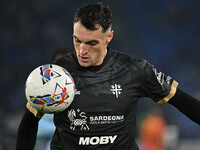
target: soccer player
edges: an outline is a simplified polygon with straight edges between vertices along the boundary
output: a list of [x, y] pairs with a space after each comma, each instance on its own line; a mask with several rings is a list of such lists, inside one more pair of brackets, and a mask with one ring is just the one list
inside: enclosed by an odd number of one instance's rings
[[[70, 72], [74, 79], [76, 87], [76, 94], [73, 103], [64, 111], [60, 113], [54, 114], [54, 121], [56, 129], [51, 145], [51, 150], [87, 150], [91, 149], [98, 150], [139, 150], [135, 140], [136, 122], [136, 108], [138, 100], [142, 97], [149, 97], [157, 103], [162, 104], [168, 103], [174, 106], [196, 123], [200, 124], [199, 113], [200, 115], [200, 102], [193, 97], [187, 94], [178, 88], [178, 83], [170, 77], [161, 72], [144, 59], [136, 59], [131, 56], [125, 54], [111, 49], [108, 46], [113, 37], [112, 22], [112, 15], [110, 9], [102, 3], [90, 3], [79, 8], [75, 14], [74, 18], [73, 39], [75, 52], [68, 54], [55, 62], [57, 64], [65, 68]], [[18, 130], [17, 143], [17, 150], [33, 150], [37, 135], [38, 123], [43, 114], [37, 111], [27, 103], [27, 108], [21, 122]]]

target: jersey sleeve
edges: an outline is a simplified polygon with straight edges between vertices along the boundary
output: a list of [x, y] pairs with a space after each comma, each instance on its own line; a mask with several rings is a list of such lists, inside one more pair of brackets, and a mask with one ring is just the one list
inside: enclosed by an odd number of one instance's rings
[[178, 84], [178, 83], [169, 76], [163, 73], [157, 69], [151, 64], [146, 61], [145, 60], [145, 65], [143, 65], [144, 76], [143, 79], [143, 87], [145, 91], [146, 92], [148, 97], [152, 98], [156, 103], [160, 104], [164, 104], [167, 102], [175, 95]]
[[34, 108], [27, 102], [26, 106], [29, 111], [36, 117], [39, 118], [41, 118], [44, 114], [38, 111]]

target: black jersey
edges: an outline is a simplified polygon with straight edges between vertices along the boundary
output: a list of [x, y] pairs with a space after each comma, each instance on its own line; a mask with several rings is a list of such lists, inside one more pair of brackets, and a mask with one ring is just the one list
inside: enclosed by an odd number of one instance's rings
[[168, 76], [159, 71], [152, 65], [145, 60], [141, 59], [136, 59], [117, 51], [108, 50], [108, 53], [102, 65], [95, 67], [81, 67], [78, 63], [75, 53], [67, 55], [55, 63], [67, 69], [71, 74], [74, 79], [76, 87], [75, 98], [71, 105], [64, 111], [54, 115], [54, 121], [56, 129], [51, 145], [51, 150], [88, 150], [92, 149], [99, 150], [138, 150], [137, 144], [135, 142], [136, 124], [135, 126], [136, 118], [136, 109], [137, 101], [142, 97], [149, 97], [159, 104], [164, 104], [175, 94], [178, 83]]

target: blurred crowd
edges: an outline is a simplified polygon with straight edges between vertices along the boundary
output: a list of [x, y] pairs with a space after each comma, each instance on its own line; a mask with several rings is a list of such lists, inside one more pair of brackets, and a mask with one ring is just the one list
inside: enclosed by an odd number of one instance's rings
[[[88, 2], [93, 2], [93, 0], [42, 0], [38, 1], [32, 0], [27, 1], [23, 0], [8, 0], [10, 1], [2, 0], [0, 4], [0, 63], [2, 67], [0, 77], [1, 102], [0, 107], [0, 150], [9, 150], [14, 149], [16, 137], [17, 129], [25, 107], [26, 101], [24, 91], [26, 78], [33, 69], [40, 65], [52, 62], [51, 57], [59, 47], [64, 47], [69, 50], [73, 50], [72, 33], [73, 35], [73, 16], [76, 10], [81, 5]], [[101, 0], [106, 4], [108, 4], [113, 12], [113, 28], [115, 32], [114, 38], [109, 47], [130, 54], [135, 57], [145, 58], [153, 64], [159, 69], [169, 75], [180, 83], [181, 88], [200, 100], [200, 41], [200, 0], [178, 0], [170, 1], [148, 0], [120, 1], [114, 2], [110, 0]], [[180, 138], [190, 138], [188, 139], [200, 138], [200, 127], [186, 118], [186, 117], [170, 106], [160, 106], [164, 112], [165, 124], [173, 124], [179, 127]], [[147, 99], [139, 101], [138, 114], [138, 129], [141, 125], [141, 119], [144, 119], [144, 114], [148, 113], [147, 109], [156, 105]]]

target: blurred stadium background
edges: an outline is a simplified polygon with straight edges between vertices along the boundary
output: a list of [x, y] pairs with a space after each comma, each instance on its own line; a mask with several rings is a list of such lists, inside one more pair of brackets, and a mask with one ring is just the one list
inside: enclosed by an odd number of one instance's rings
[[[57, 47], [66, 47], [73, 51], [72, 35], [73, 23], [73, 16], [78, 7], [87, 2], [94, 2], [94, 0], [31, 0], [27, 1], [23, 0], [2, 0], [0, 3], [0, 62], [1, 66], [0, 83], [1, 98], [0, 103], [0, 150], [13, 150], [15, 146], [17, 129], [25, 107], [26, 101], [24, 93], [25, 81], [29, 73], [38, 66], [44, 64], [49, 63], [51, 55]], [[102, 0], [104, 3], [109, 5], [113, 13], [113, 20], [114, 38], [110, 45], [111, 48], [130, 54], [135, 57], [144, 58], [156, 66], [160, 70], [166, 73], [179, 82], [179, 87], [200, 100], [200, 28], [200, 0], [171, 0], [167, 1], [153, 0], [128, 0], [124, 1], [120, 0]], [[174, 150], [200, 150], [200, 126], [194, 123], [187, 118], [170, 105], [167, 104], [159, 107], [168, 126], [173, 127], [173, 133], [169, 132], [169, 138], [176, 142]], [[48, 142], [51, 137], [54, 128], [48, 120], [51, 122], [51, 115], [45, 120], [41, 121], [36, 149], [40, 150], [45, 148], [44, 141]], [[151, 109], [158, 106], [151, 100], [147, 99], [143, 99], [139, 102], [138, 109], [138, 121], [137, 126], [139, 131], [140, 125], [142, 121], [148, 114]]]

